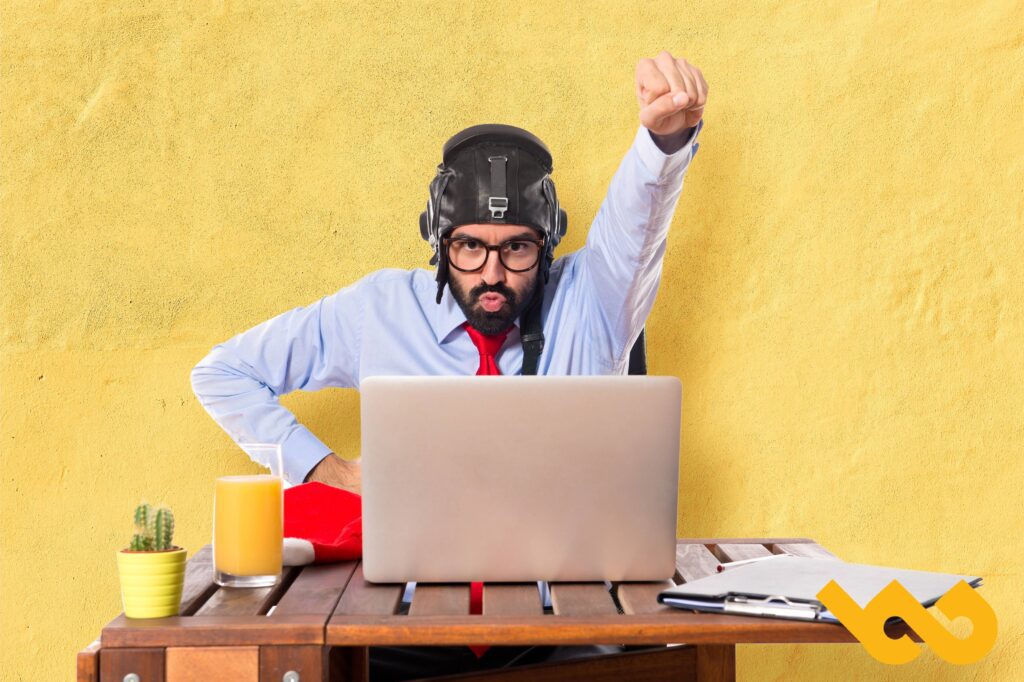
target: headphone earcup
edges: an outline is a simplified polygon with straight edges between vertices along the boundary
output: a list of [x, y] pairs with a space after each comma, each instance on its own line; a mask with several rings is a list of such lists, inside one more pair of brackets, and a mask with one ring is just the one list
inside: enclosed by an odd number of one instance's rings
[[430, 235], [429, 230], [428, 215], [426, 211], [423, 211], [420, 215], [420, 225], [421, 235], [424, 240], [429, 240]]
[[564, 237], [567, 231], [567, 214], [564, 209], [558, 208], [558, 225], [557, 229], [559, 238]]

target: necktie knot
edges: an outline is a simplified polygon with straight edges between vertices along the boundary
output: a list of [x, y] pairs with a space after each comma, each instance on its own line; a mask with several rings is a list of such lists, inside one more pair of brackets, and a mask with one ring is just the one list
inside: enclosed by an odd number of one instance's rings
[[507, 330], [499, 334], [491, 335], [484, 334], [473, 327], [468, 322], [463, 325], [480, 354], [482, 359], [487, 358], [494, 358], [504, 343], [509, 331]]

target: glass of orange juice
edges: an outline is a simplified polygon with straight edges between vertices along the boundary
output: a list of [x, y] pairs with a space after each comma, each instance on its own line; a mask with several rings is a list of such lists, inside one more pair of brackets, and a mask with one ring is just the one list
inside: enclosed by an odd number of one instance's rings
[[228, 476], [217, 478], [215, 491], [213, 552], [215, 580], [220, 586], [235, 587], [262, 587], [274, 585], [280, 578], [282, 571], [283, 515], [283, 488], [280, 446], [275, 444], [243, 444], [243, 448], [257, 461], [270, 467], [271, 474]]

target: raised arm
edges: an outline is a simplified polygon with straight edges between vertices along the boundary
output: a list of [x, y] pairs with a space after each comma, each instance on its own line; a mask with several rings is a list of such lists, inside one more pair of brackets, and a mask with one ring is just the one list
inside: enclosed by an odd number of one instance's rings
[[325, 387], [356, 387], [358, 379], [360, 330], [362, 322], [360, 282], [307, 306], [286, 312], [256, 326], [216, 346], [191, 371], [191, 383], [199, 402], [236, 443], [256, 442], [281, 443], [285, 479], [300, 484], [309, 472], [332, 451], [298, 421], [292, 412], [279, 403], [279, 396], [297, 390], [315, 390]]
[[684, 176], [699, 146], [696, 140], [703, 126], [702, 116], [707, 94], [707, 86], [700, 71], [683, 60], [677, 60], [663, 51], [657, 58], [641, 60], [637, 68], [636, 88], [641, 124], [633, 144], [613, 177], [607, 194], [590, 228], [586, 244], [578, 260], [586, 286], [582, 287], [580, 304], [588, 310], [591, 329], [597, 340], [609, 349], [609, 370], [618, 371], [625, 367], [631, 347], [644, 325], [654, 302], [660, 278], [668, 231], [682, 188]]

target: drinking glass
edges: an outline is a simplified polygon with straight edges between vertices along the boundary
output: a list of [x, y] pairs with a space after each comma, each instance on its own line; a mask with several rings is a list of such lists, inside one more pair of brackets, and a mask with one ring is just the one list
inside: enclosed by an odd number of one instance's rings
[[254, 460], [270, 468], [271, 474], [228, 476], [217, 478], [215, 492], [213, 553], [214, 577], [217, 584], [228, 587], [264, 587], [277, 584], [282, 572], [283, 510], [283, 487], [281, 452], [279, 444], [248, 443], [240, 445]]

